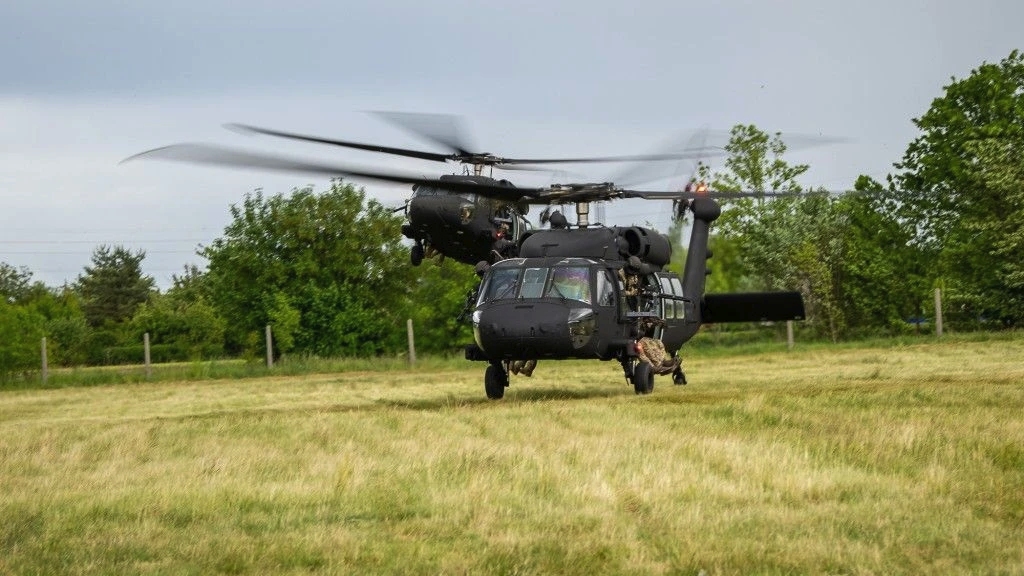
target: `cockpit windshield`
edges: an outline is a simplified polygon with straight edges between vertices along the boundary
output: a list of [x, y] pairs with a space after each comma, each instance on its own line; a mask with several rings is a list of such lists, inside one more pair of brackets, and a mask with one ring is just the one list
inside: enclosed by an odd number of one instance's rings
[[552, 267], [496, 268], [491, 271], [477, 304], [495, 300], [517, 298], [533, 299], [538, 298], [556, 298], [577, 300], [586, 303], [592, 303], [592, 294], [590, 282], [590, 268], [586, 266], [556, 266]]
[[423, 185], [418, 185], [414, 187], [413, 197], [443, 196], [454, 196], [472, 203], [476, 203], [477, 195], [472, 193], [465, 192], [457, 193], [447, 189]]
[[481, 296], [479, 303], [495, 300], [514, 298], [517, 285], [520, 269], [516, 268], [504, 268], [492, 270], [486, 285]]
[[589, 268], [581, 266], [558, 266], [553, 268], [550, 281], [545, 296], [572, 299], [590, 303], [591, 298]]

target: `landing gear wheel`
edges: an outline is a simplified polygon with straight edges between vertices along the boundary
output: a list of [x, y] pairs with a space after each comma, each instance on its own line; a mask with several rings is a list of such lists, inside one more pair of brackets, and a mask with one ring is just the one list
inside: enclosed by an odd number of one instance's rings
[[418, 242], [412, 246], [410, 250], [410, 258], [412, 266], [419, 266], [422, 262], [424, 258], [425, 252], [423, 245]]
[[508, 374], [500, 364], [490, 364], [487, 368], [485, 374], [485, 390], [486, 394], [489, 399], [502, 399], [509, 381]]
[[633, 371], [632, 380], [636, 394], [641, 395], [650, 394], [654, 388], [654, 374], [649, 363], [644, 361], [638, 362]]

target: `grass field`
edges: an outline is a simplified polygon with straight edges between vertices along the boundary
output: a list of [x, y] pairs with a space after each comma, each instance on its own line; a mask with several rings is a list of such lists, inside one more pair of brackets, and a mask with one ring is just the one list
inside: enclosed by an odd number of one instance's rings
[[638, 398], [625, 383], [617, 363], [542, 362], [532, 379], [514, 378], [504, 401], [484, 399], [481, 365], [222, 380], [163, 382], [0, 392], [0, 573], [136, 573], [211, 574], [317, 573], [904, 574], [935, 573], [1024, 574], [1024, 336], [980, 342], [951, 338], [940, 343], [811, 349], [691, 358], [686, 364], [690, 385], [678, 387], [659, 377], [653, 395]]

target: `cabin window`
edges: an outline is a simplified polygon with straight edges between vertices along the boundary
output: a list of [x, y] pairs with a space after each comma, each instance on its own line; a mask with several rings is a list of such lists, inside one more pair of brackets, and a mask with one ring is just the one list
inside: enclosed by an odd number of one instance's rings
[[[676, 317], [675, 312], [674, 300], [667, 298], [662, 298], [663, 318], [668, 319], [673, 319]], [[663, 276], [659, 278], [661, 286], [661, 291], [664, 296], [671, 296], [673, 293], [671, 284], [668, 277]]]
[[553, 268], [550, 285], [545, 293], [546, 297], [562, 298], [575, 300], [590, 303], [591, 299], [589, 271], [589, 267], [561, 266]]
[[[685, 296], [682, 287], [680, 279], [676, 277], [671, 277], [672, 293], [681, 298]], [[679, 319], [685, 319], [685, 302], [682, 300], [675, 300], [676, 318]]]

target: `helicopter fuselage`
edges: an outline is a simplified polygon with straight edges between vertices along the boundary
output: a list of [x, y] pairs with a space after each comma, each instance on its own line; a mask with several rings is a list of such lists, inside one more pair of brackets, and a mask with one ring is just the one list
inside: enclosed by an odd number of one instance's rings
[[640, 278], [640, 292], [628, 296], [619, 272], [623, 267], [622, 261], [572, 257], [509, 258], [493, 265], [481, 286], [472, 319], [475, 344], [474, 359], [493, 361], [584, 358], [621, 359], [635, 354], [633, 343], [638, 338], [637, 325], [641, 318], [659, 318], [662, 322], [655, 336], [661, 339], [669, 351], [678, 349], [699, 322], [694, 301], [683, 294], [681, 280], [675, 273], [654, 270]]

